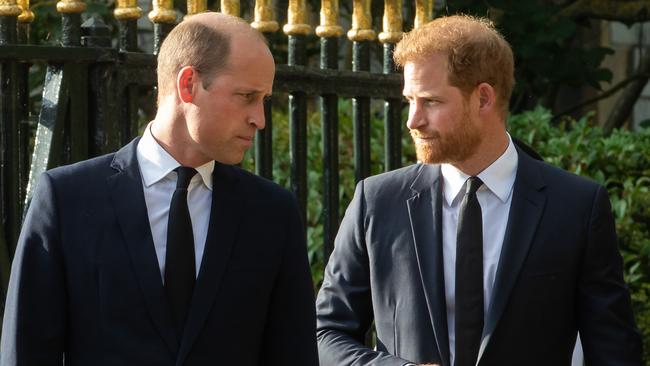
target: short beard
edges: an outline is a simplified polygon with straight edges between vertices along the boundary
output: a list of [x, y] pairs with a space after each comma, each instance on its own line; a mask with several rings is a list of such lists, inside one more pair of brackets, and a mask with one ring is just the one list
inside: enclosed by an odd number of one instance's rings
[[[465, 107], [460, 121], [456, 121], [456, 127], [444, 135], [441, 135], [439, 131], [433, 131], [425, 135], [416, 130], [411, 130], [410, 132], [414, 141], [418, 160], [423, 163], [429, 164], [453, 163], [466, 161], [470, 157], [475, 154], [483, 138], [477, 128], [473, 125], [469, 115], [469, 110]], [[419, 137], [429, 138], [429, 140], [418, 142]]]

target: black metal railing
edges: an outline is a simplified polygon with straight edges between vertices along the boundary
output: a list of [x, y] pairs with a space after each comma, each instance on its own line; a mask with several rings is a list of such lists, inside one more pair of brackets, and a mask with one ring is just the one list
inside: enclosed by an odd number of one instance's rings
[[[8, 280], [9, 266], [18, 237], [23, 216], [37, 178], [46, 169], [114, 151], [138, 134], [141, 110], [155, 108], [156, 55], [165, 36], [173, 27], [175, 14], [170, 1], [157, 0], [149, 17], [154, 23], [154, 42], [151, 54], [139, 52], [136, 23], [141, 14], [134, 0], [123, 0], [115, 11], [119, 32], [115, 48], [108, 27], [100, 18], [91, 17], [81, 25], [81, 15], [85, 6], [78, 0], [62, 0], [57, 4], [62, 20], [61, 46], [29, 45], [29, 23], [20, 18], [16, 10], [0, 16], [0, 218], [0, 288], [4, 293]], [[348, 40], [353, 42], [352, 70], [339, 70], [339, 39], [344, 30], [338, 25], [338, 0], [322, 0], [321, 25], [315, 29], [320, 39], [320, 64], [311, 66], [306, 53], [307, 37], [312, 31], [306, 20], [304, 1], [291, 1], [284, 31], [288, 38], [288, 64], [277, 66], [273, 91], [288, 93], [291, 167], [290, 186], [300, 201], [303, 218], [307, 216], [307, 132], [307, 111], [310, 98], [319, 98], [323, 176], [322, 195], [323, 255], [326, 261], [333, 248], [333, 242], [340, 221], [339, 182], [339, 98], [352, 98], [355, 180], [363, 179], [371, 174], [371, 100], [383, 100], [385, 169], [390, 170], [401, 166], [401, 144], [402, 78], [396, 72], [392, 57], [394, 46], [401, 36], [401, 0], [386, 0], [383, 32], [378, 36], [383, 45], [383, 72], [371, 72], [371, 51], [377, 37], [371, 26], [370, 0], [355, 0]], [[266, 101], [266, 128], [258, 132], [255, 147], [255, 172], [273, 180], [272, 101]], [[30, 115], [28, 82], [30, 66], [36, 63], [45, 65], [46, 70], [37, 122]], [[270, 37], [279, 28], [269, 11], [270, 0], [257, 0], [253, 26]], [[430, 19], [431, 1], [416, 1], [420, 19]], [[221, 9], [239, 9], [237, 1], [222, 1]], [[421, 9], [430, 9], [423, 16]], [[187, 9], [201, 9], [200, 5]]]

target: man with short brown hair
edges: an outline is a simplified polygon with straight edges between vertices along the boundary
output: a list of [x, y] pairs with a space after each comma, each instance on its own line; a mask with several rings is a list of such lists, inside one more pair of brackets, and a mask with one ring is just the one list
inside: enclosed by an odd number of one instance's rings
[[264, 99], [271, 94], [275, 65], [263, 37], [242, 20], [218, 13], [202, 13], [189, 18], [175, 27], [163, 43], [159, 56], [159, 107], [155, 118], [146, 128], [143, 135], [115, 153], [45, 172], [41, 177], [24, 223], [13, 264], [3, 326], [0, 360], [1, 366], [62, 365], [203, 366], [207, 365], [282, 366], [317, 366], [314, 299], [302, 225], [295, 196], [273, 183], [231, 165], [241, 161], [257, 130], [264, 128]]
[[[317, 301], [317, 331], [321, 366], [399, 366], [419, 364], [436, 364], [446, 366], [569, 366], [578, 331], [581, 337], [587, 365], [641, 365], [641, 339], [633, 320], [628, 290], [624, 282], [611, 209], [605, 187], [534, 159], [514, 144], [506, 129], [507, 108], [513, 84], [513, 56], [508, 44], [488, 20], [466, 16], [441, 17], [405, 36], [395, 49], [395, 59], [404, 69], [404, 95], [409, 103], [408, 126], [414, 141], [420, 163], [361, 181], [343, 219]], [[374, 320], [377, 338], [375, 350], [364, 345], [365, 336]]]

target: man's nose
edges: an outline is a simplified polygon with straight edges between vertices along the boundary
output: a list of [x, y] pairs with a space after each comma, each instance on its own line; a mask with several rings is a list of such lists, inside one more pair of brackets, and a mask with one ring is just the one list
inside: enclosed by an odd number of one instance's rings
[[266, 102], [262, 101], [255, 106], [254, 110], [253, 110], [249, 119], [249, 123], [253, 125], [257, 129], [264, 129], [265, 125], [265, 103]]
[[422, 115], [421, 111], [421, 107], [416, 103], [411, 103], [409, 106], [409, 112], [408, 119], [406, 125], [410, 130], [417, 129], [421, 127], [426, 123]]

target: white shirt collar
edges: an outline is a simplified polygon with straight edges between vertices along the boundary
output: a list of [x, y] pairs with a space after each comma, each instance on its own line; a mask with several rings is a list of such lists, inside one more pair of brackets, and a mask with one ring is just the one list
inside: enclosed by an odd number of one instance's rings
[[[145, 128], [143, 135], [138, 144], [137, 149], [137, 153], [138, 161], [145, 186], [148, 187], [156, 183], [166, 177], [175, 169], [181, 165], [166, 151], [162, 148], [154, 138], [150, 131], [151, 123]], [[212, 190], [212, 174], [214, 167], [214, 161], [211, 161], [196, 168], [204, 184], [208, 189]]]
[[[518, 162], [518, 155], [511, 138], [508, 133], [509, 144], [507, 148], [501, 156], [488, 167], [477, 175], [485, 185], [478, 190], [488, 189], [492, 192], [504, 203], [508, 200], [515, 180]], [[444, 180], [444, 187], [443, 192], [448, 206], [452, 206], [453, 201], [458, 195], [469, 176], [450, 164], [441, 164], [441, 170]]]

